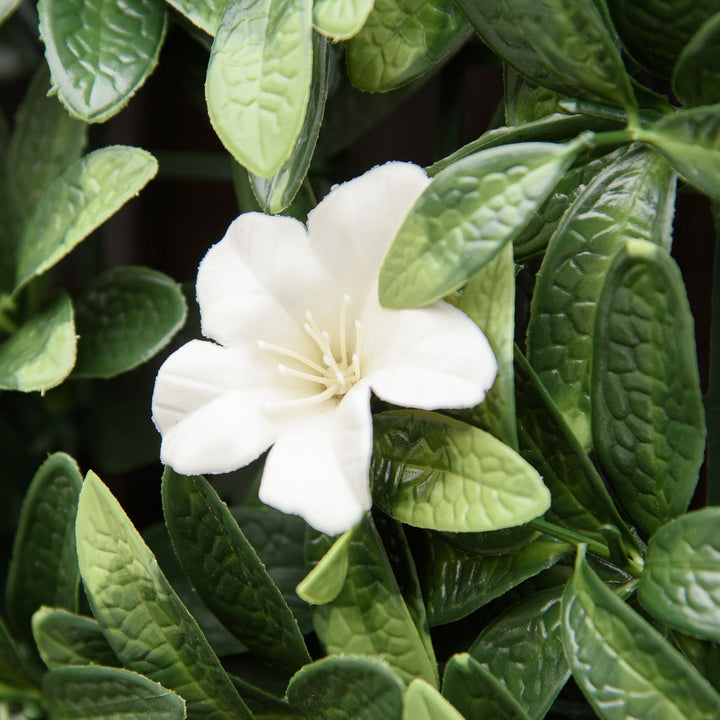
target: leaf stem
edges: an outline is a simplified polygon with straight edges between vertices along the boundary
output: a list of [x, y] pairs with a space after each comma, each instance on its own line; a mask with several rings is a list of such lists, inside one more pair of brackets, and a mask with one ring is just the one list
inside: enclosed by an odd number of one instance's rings
[[536, 519], [529, 522], [529, 526], [539, 531], [556, 538], [578, 546], [583, 545], [587, 545], [589, 551], [609, 561], [613, 560], [609, 549], [606, 545], [567, 528], [546, 521], [541, 519]]
[[607, 146], [622, 145], [629, 144], [640, 139], [641, 132], [639, 127], [634, 126], [619, 130], [610, 131], [599, 133], [592, 133], [587, 136], [586, 143], [593, 149]]

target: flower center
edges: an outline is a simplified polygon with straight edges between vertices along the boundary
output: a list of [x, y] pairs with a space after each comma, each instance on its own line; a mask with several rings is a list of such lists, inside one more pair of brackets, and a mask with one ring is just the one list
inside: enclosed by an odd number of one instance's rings
[[347, 330], [348, 310], [351, 304], [350, 296], [345, 294], [340, 312], [338, 342], [333, 351], [332, 338], [329, 332], [320, 328], [309, 310], [305, 312], [304, 330], [313, 342], [317, 350], [313, 358], [283, 347], [258, 340], [258, 346], [282, 356], [293, 362], [293, 367], [281, 362], [276, 366], [281, 375], [293, 377], [313, 383], [318, 387], [318, 391], [306, 397], [280, 403], [268, 404], [268, 409], [313, 405], [335, 397], [342, 397], [360, 380], [361, 374], [359, 353], [360, 345], [361, 324], [358, 320], [354, 320], [354, 346], [350, 348]]

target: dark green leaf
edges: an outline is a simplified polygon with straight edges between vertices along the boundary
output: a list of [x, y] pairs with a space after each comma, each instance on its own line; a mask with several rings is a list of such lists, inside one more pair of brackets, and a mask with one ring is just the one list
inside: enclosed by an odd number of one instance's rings
[[37, 688], [33, 680], [24, 669], [22, 660], [17, 646], [9, 632], [4, 620], [0, 616], [0, 701], [10, 697], [14, 689], [19, 695], [26, 694], [32, 695], [37, 692]]
[[720, 693], [720, 645], [714, 642], [703, 641], [693, 637], [676, 632], [672, 632], [670, 637], [683, 654], [701, 673], [714, 687]]
[[[294, 712], [287, 701], [278, 697], [235, 676], [230, 676], [233, 684], [238, 692], [254, 715], [262, 717], [269, 717], [274, 720], [296, 720], [300, 718], [300, 714]], [[283, 682], [283, 693], [284, 694], [286, 682]]]
[[720, 41], [720, 11], [707, 19], [683, 49], [679, 57], [673, 73], [673, 88], [675, 93], [684, 104], [690, 106], [707, 105], [720, 102], [720, 61], [715, 51]]
[[619, 252], [609, 270], [606, 283], [598, 305], [598, 321], [595, 331], [592, 366], [592, 422], [595, 450], [624, 508], [643, 533], [650, 535], [667, 521], [686, 510], [696, 486], [705, 448], [705, 425], [694, 338], [693, 320], [679, 269], [664, 249], [642, 240], [632, 240]]

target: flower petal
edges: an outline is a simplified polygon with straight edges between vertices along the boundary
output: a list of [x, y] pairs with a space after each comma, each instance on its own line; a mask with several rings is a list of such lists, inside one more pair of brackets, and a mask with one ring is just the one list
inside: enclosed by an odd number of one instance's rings
[[308, 230], [311, 246], [318, 259], [324, 264], [330, 276], [336, 279], [355, 300], [362, 301], [368, 292], [375, 292], [380, 267], [396, 233], [413, 204], [430, 182], [422, 168], [410, 163], [390, 162], [374, 168], [357, 178], [335, 187], [308, 216]]
[[369, 486], [369, 470], [372, 447], [372, 425], [369, 404], [369, 387], [364, 383], [359, 383], [346, 394], [335, 410], [309, 417], [280, 436], [268, 455], [259, 492], [260, 500], [284, 512], [300, 515], [314, 528], [329, 535], [336, 535], [352, 527], [371, 506]]
[[497, 364], [489, 343], [480, 329], [461, 311], [442, 301], [423, 308], [399, 311], [387, 310], [372, 302], [367, 302], [362, 319], [363, 325], [373, 329], [366, 339], [363, 333], [363, 375], [377, 395], [385, 401], [402, 406], [423, 409], [454, 408], [469, 407], [480, 403], [493, 383], [497, 372]]

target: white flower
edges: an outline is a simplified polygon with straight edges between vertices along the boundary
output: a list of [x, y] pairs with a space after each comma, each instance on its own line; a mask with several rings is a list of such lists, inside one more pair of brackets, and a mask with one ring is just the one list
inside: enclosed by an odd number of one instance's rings
[[496, 374], [496, 362], [485, 336], [467, 316], [442, 300], [424, 308], [396, 311], [380, 307], [377, 297], [377, 276], [383, 259], [403, 219], [429, 181], [419, 166], [390, 162], [334, 189], [309, 215], [307, 228], [295, 219], [251, 213], [241, 215], [230, 226], [224, 238], [210, 249], [199, 268], [197, 286], [203, 334], [214, 342], [193, 340], [171, 355], [158, 372], [153, 399], [153, 419], [162, 436], [161, 459], [181, 474], [224, 473], [248, 464], [271, 446], [261, 483], [260, 500], [285, 512], [298, 514], [319, 531], [333, 535], [351, 528], [371, 505], [369, 471], [372, 443], [370, 391], [391, 404], [422, 409], [469, 407], [482, 401]]

